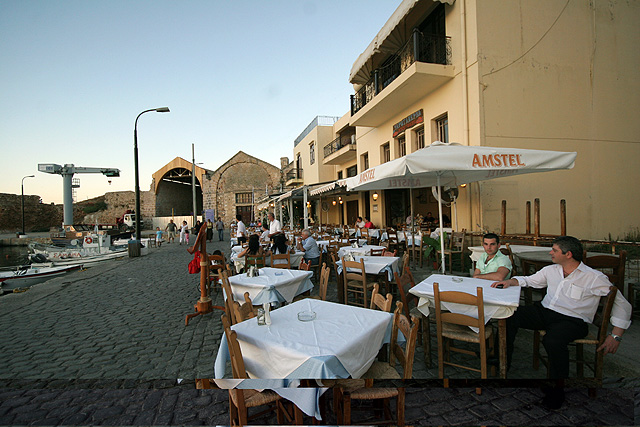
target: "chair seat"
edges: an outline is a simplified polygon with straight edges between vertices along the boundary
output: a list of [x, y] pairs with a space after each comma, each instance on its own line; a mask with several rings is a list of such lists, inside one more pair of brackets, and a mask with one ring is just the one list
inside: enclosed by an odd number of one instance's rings
[[[443, 323], [442, 328], [442, 335], [448, 338], [466, 342], [479, 343], [479, 334], [470, 329], [469, 327], [461, 325], [447, 323]], [[486, 338], [489, 339], [492, 335], [492, 329], [488, 328], [485, 332]]]
[[[596, 336], [591, 333], [589, 333], [586, 337], [572, 341], [572, 343], [579, 344], [597, 345], [599, 342]], [[537, 330], [541, 338], [542, 337], [547, 334], [545, 330]]]
[[371, 400], [386, 399], [398, 396], [399, 392], [397, 388], [368, 388], [364, 387], [350, 392], [351, 399], [360, 400]]
[[[262, 392], [257, 392], [259, 391], [248, 389], [243, 390], [245, 399], [244, 406], [249, 407], [255, 407], [265, 405], [280, 400], [280, 396], [276, 393], [270, 390], [266, 390]], [[231, 391], [230, 395], [235, 406], [239, 406], [237, 390], [229, 390]]]
[[363, 378], [384, 379], [402, 379], [401, 375], [397, 371], [397, 370], [388, 363], [384, 362], [379, 362], [375, 361], [368, 370], [363, 376]]

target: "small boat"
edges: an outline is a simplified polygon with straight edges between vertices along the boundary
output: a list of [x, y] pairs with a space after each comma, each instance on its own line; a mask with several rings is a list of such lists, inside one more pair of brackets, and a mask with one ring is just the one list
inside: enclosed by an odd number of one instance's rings
[[35, 243], [29, 244], [30, 253], [30, 259], [33, 266], [43, 267], [48, 266], [57, 266], [79, 264], [87, 265], [100, 261], [119, 258], [123, 257], [127, 255], [127, 247], [122, 245], [111, 245], [111, 235], [99, 234], [89, 234], [83, 237], [82, 245], [76, 245], [68, 247], [60, 247]]
[[[55, 267], [66, 266], [81, 265], [85, 267], [88, 267], [97, 262], [122, 258], [128, 256], [128, 251], [125, 249], [109, 252], [107, 253], [98, 254], [91, 256], [86, 256], [62, 258], [49, 258], [45, 260], [38, 258], [38, 255], [32, 256], [32, 266], [41, 268], [48, 267]], [[37, 262], [42, 260], [44, 262]]]
[[82, 265], [77, 264], [69, 266], [55, 266], [35, 267], [32, 265], [14, 267], [10, 270], [0, 271], [0, 285], [3, 291], [12, 290], [18, 288], [22, 288], [31, 286], [35, 284], [43, 282], [55, 276], [61, 275], [73, 270], [82, 269]]
[[72, 225], [67, 225], [63, 227], [52, 227], [50, 230], [50, 238], [53, 244], [57, 246], [82, 246], [87, 237], [93, 238], [97, 235], [109, 236], [112, 240], [121, 239], [127, 239], [131, 237], [132, 231], [121, 231], [117, 225], [112, 225], [96, 224], [92, 225], [84, 224], [76, 224]]

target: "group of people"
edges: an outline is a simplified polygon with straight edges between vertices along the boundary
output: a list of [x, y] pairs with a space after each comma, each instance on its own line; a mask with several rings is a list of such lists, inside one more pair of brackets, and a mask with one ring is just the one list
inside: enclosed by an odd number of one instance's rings
[[[548, 355], [550, 378], [557, 380], [555, 387], [544, 389], [545, 396], [542, 402], [543, 406], [552, 409], [559, 409], [564, 401], [563, 380], [569, 377], [569, 343], [577, 339], [584, 338], [588, 333], [588, 326], [593, 322], [601, 297], [608, 295], [613, 286], [604, 273], [587, 266], [582, 262], [583, 246], [577, 238], [569, 236], [558, 237], [554, 240], [550, 253], [553, 264], [543, 268], [533, 275], [510, 277], [513, 269], [510, 259], [500, 251], [500, 243], [499, 236], [493, 233], [483, 235], [483, 247], [485, 252], [477, 262], [473, 277], [495, 281], [492, 287], [505, 289], [512, 286], [516, 286], [547, 289], [546, 297], [532, 305], [520, 306], [507, 321], [507, 367], [509, 368], [513, 359], [515, 337], [519, 329], [542, 330], [547, 331], [541, 341]], [[625, 331], [631, 324], [631, 304], [618, 292], [615, 297], [611, 318], [612, 331], [597, 350], [606, 353], [616, 353]], [[498, 359], [489, 361], [496, 365]]]

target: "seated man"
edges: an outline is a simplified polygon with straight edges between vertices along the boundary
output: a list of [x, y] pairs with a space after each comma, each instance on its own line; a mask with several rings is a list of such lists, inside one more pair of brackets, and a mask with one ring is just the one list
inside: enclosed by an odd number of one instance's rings
[[311, 260], [311, 265], [315, 266], [319, 265], [320, 256], [320, 252], [316, 242], [311, 236], [310, 230], [304, 229], [301, 233], [301, 239], [297, 245], [297, 249], [304, 252], [304, 260]]
[[358, 216], [355, 224], [356, 232], [360, 227], [360, 229], [365, 227], [366, 224], [362, 217]]
[[[568, 236], [563, 236], [555, 239], [550, 253], [553, 264], [527, 277], [519, 276], [492, 284], [493, 287], [526, 286], [537, 288], [547, 288], [547, 293], [543, 300], [528, 306], [520, 306], [507, 321], [507, 365], [511, 364], [515, 338], [519, 328], [547, 331], [541, 341], [548, 355], [550, 378], [558, 380], [559, 387], [545, 392], [545, 397], [542, 404], [550, 409], [558, 409], [565, 399], [561, 381], [569, 376], [569, 356], [568, 343], [584, 337], [588, 334], [588, 325], [592, 323], [601, 297], [607, 295], [613, 286], [602, 272], [593, 269], [582, 263], [583, 247], [578, 239]], [[606, 354], [616, 352], [625, 330], [630, 326], [631, 306], [619, 291], [615, 298], [611, 318], [613, 330], [598, 349]]]
[[499, 236], [494, 233], [488, 233], [483, 236], [483, 247], [485, 252], [476, 263], [476, 267], [473, 276], [475, 278], [499, 281], [504, 280], [509, 278], [513, 267], [508, 256], [504, 255], [500, 250]]

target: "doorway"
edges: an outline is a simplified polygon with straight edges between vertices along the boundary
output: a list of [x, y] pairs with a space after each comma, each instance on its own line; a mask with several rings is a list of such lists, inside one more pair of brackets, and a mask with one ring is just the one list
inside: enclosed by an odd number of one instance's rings
[[358, 203], [357, 199], [352, 201], [348, 201], [346, 202], [347, 206], [346, 210], [347, 212], [346, 224], [348, 225], [355, 224], [356, 220], [358, 216]]

